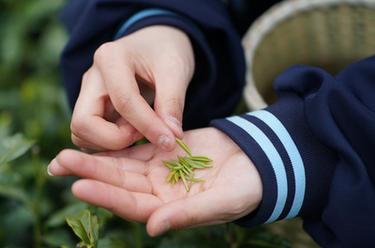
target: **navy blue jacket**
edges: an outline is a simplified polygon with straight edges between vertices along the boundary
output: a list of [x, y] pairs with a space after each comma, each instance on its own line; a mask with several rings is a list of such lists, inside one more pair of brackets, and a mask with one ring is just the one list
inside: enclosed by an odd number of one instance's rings
[[[239, 37], [245, 27], [238, 22], [234, 25], [227, 8], [220, 0], [191, 0], [187, 1], [165, 0], [74, 0], [67, 5], [63, 13], [63, 19], [70, 33], [70, 39], [62, 55], [62, 72], [72, 107], [78, 95], [82, 74], [91, 66], [94, 51], [103, 43], [133, 32], [143, 27], [156, 24], [167, 24], [181, 29], [189, 35], [194, 47], [196, 60], [196, 72], [188, 90], [184, 121], [184, 128], [194, 128], [206, 125], [213, 119], [211, 125], [221, 130], [231, 137], [252, 160], [260, 173], [263, 185], [263, 199], [257, 210], [236, 222], [249, 226], [300, 216], [304, 219], [304, 228], [323, 247], [375, 247], [375, 149], [375, 56], [352, 64], [334, 77], [321, 69], [305, 66], [294, 66], [283, 73], [275, 80], [275, 89], [278, 94], [278, 101], [263, 110], [223, 119], [232, 112], [241, 95], [245, 80], [245, 69], [244, 56]], [[241, 16], [240, 20], [250, 21], [254, 17]]]

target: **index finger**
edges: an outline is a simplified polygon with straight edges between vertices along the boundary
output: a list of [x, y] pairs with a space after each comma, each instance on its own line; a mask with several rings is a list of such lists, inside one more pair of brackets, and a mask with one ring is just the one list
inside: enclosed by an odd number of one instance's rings
[[173, 132], [168, 127], [158, 116], [141, 95], [135, 77], [135, 70], [129, 58], [124, 58], [118, 55], [118, 51], [113, 47], [109, 47], [104, 51], [98, 54], [102, 54], [96, 57], [95, 64], [96, 62], [105, 82], [105, 86], [109, 94], [111, 100], [117, 112], [150, 141], [150, 142], [159, 146], [165, 150], [171, 150], [175, 147], [174, 136]]

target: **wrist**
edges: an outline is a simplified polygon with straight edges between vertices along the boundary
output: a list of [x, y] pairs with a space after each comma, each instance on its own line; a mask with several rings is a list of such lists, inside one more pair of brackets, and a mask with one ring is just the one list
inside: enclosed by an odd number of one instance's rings
[[215, 140], [220, 140], [220, 147], [224, 147], [226, 152], [232, 154], [230, 161], [226, 161], [234, 166], [238, 166], [245, 170], [238, 170], [239, 174], [235, 176], [237, 183], [242, 186], [237, 191], [237, 197], [240, 198], [238, 206], [238, 211], [234, 214], [236, 215], [234, 219], [238, 219], [249, 214], [259, 207], [262, 201], [263, 195], [264, 193], [262, 180], [259, 172], [252, 160], [238, 145], [227, 133], [215, 127], [214, 128], [210, 127], [212, 130], [212, 135], [208, 135], [211, 137], [216, 134], [219, 138]]
[[329, 185], [334, 168], [335, 155], [316, 138], [308, 126], [304, 111], [303, 101], [296, 95], [283, 95], [280, 100], [266, 109], [239, 116], [231, 117], [224, 120], [215, 120], [211, 124], [224, 132], [234, 140], [254, 163], [261, 177], [263, 185], [263, 197], [257, 210], [239, 221], [239, 223], [249, 226], [265, 223], [270, 223], [282, 219], [288, 219], [297, 216], [312, 216], [320, 213], [327, 201]]

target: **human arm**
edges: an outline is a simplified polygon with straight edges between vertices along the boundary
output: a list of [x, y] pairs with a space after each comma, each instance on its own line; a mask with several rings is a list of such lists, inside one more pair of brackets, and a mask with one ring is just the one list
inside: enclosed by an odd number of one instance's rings
[[[215, 120], [212, 125], [227, 134], [241, 149], [239, 153], [245, 163], [230, 161], [231, 166], [236, 165], [241, 167], [239, 175], [229, 174], [233, 180], [227, 181], [226, 188], [233, 186], [246, 192], [247, 197], [239, 197], [245, 207], [240, 215], [232, 215], [228, 220], [243, 216], [235, 222], [249, 227], [297, 216], [303, 217], [305, 230], [323, 247], [372, 247], [375, 216], [373, 209], [375, 204], [374, 187], [375, 175], [373, 150], [375, 139], [374, 69], [375, 56], [349, 66], [335, 77], [320, 69], [302, 66], [293, 67], [280, 75], [276, 81], [275, 87], [279, 95], [279, 100], [266, 109], [261, 111], [227, 119]], [[233, 147], [224, 134], [219, 135], [209, 147], [207, 143], [213, 135], [208, 135], [203, 132], [197, 132], [197, 137], [192, 134], [192, 140], [187, 140], [192, 147], [202, 145], [206, 148], [201, 150], [202, 154], [212, 156], [218, 163], [224, 159], [215, 156], [205, 149], [219, 147], [218, 152], [228, 155]], [[87, 178], [101, 175], [93, 173], [89, 176], [90, 166], [80, 167], [84, 161], [63, 161], [60, 156], [60, 165], [66, 169], [60, 170], [52, 169], [52, 173], [58, 175], [74, 174]], [[109, 207], [107, 199], [86, 199], [83, 192], [72, 190], [79, 198], [100, 206]], [[230, 203], [234, 194], [221, 194], [221, 198]], [[121, 154], [126, 158], [133, 155], [130, 149]], [[240, 180], [242, 186], [237, 186], [237, 179], [243, 177], [247, 182]], [[132, 218], [129, 213], [120, 215], [126, 219]], [[132, 159], [143, 159], [137, 156]], [[97, 181], [105, 181], [97, 177]], [[135, 163], [122, 163], [130, 165]], [[257, 174], [252, 169], [256, 168]]]
[[[146, 27], [154, 25], [165, 25], [175, 27], [188, 35], [194, 50], [195, 66], [194, 75], [189, 75], [182, 80], [184, 85], [193, 76], [192, 80], [188, 87], [187, 92], [181, 87], [183, 93], [186, 93], [186, 101], [183, 118], [180, 109], [176, 119], [183, 121], [185, 129], [206, 125], [211, 119], [228, 115], [233, 108], [237, 101], [244, 83], [244, 60], [239, 38], [231, 24], [224, 5], [221, 1], [152, 1], [96, 1], [71, 1], [63, 13], [63, 18], [70, 32], [70, 39], [62, 54], [62, 70], [71, 105], [73, 106], [79, 94], [82, 74], [93, 64], [94, 53], [101, 45], [112, 41], [115, 34], [123, 22], [140, 13], [145, 13], [152, 8], [156, 8], [174, 13], [170, 15], [152, 15], [132, 23], [122, 35], [129, 36]], [[127, 138], [127, 134], [135, 130], [131, 128], [123, 128], [125, 132], [121, 132], [121, 125], [115, 122], [118, 133], [123, 133], [123, 135], [101, 135], [101, 140], [112, 140], [113, 142], [105, 142], [105, 148], [117, 149], [122, 148], [131, 143], [134, 136]], [[89, 127], [92, 122], [78, 114], [73, 119], [72, 126], [76, 133], [86, 133], [84, 140], [95, 137], [93, 129]], [[146, 136], [151, 142], [156, 143], [160, 133], [167, 132], [169, 137], [173, 134], [165, 128], [172, 126], [164, 124], [166, 118], [160, 118], [159, 125]], [[148, 132], [140, 127], [147, 127], [146, 123], [138, 116], [131, 126], [142, 130], [143, 135]], [[181, 134], [172, 127], [175, 135]], [[88, 143], [98, 144], [97, 140]], [[165, 87], [161, 87], [160, 91], [165, 91]], [[107, 124], [113, 126], [112, 122]], [[124, 85], [124, 90], [128, 89]], [[116, 104], [121, 106], [125, 104]]]
[[257, 210], [237, 222], [243, 225], [250, 226], [298, 216], [303, 217], [305, 230], [323, 247], [373, 247], [374, 243], [372, 236], [375, 231], [372, 224], [375, 220], [374, 208], [375, 204], [375, 160], [373, 149], [375, 142], [375, 73], [375, 56], [350, 65], [335, 77], [321, 69], [304, 66], [295, 66], [281, 74], [275, 81], [275, 86], [279, 100], [264, 110], [226, 119], [215, 121], [212, 124], [231, 137], [253, 161], [262, 179], [263, 187], [263, 198]]

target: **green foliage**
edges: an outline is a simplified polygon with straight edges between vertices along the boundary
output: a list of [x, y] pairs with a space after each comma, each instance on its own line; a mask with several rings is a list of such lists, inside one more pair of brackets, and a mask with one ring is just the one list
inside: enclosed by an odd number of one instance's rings
[[13, 160], [22, 155], [31, 147], [32, 143], [24, 138], [21, 134], [17, 134], [9, 137], [4, 136], [0, 136], [0, 138], [2, 141], [0, 144], [0, 166], [5, 164]]
[[[64, 0], [0, 0], [0, 178], [0, 247], [75, 247], [76, 237], [65, 221], [66, 216], [75, 216], [85, 209], [90, 209], [92, 215], [87, 212], [78, 219], [70, 218], [70, 226], [82, 226], [86, 234], [78, 233], [92, 245], [96, 239], [99, 222], [101, 236], [97, 244], [98, 248], [135, 247], [218, 247], [291, 247], [287, 241], [261, 228], [245, 229], [232, 225], [226, 225], [171, 232], [161, 237], [151, 238], [147, 235], [144, 225], [125, 221], [114, 217], [107, 211], [89, 206], [75, 199], [70, 192], [70, 185], [74, 179], [48, 177], [45, 166], [63, 147], [71, 147], [69, 127], [70, 113], [61, 84], [58, 68], [58, 59], [66, 39], [66, 35], [57, 18], [59, 9], [64, 4]], [[98, 215], [98, 222], [94, 218]]]
[[89, 210], [84, 210], [77, 216], [70, 216], [66, 218], [66, 220], [68, 224], [72, 229], [75, 234], [80, 238], [81, 242], [79, 243], [79, 247], [92, 248], [96, 248], [99, 237], [99, 228], [98, 217], [94, 215], [93, 216]]
[[10, 198], [16, 199], [22, 202], [27, 202], [28, 197], [21, 189], [14, 187], [10, 186], [15, 177], [10, 176], [7, 175], [8, 167], [8, 163], [24, 154], [32, 146], [32, 142], [24, 138], [24, 136], [20, 134], [10, 136], [9, 131], [9, 122], [3, 117], [0, 121], [0, 184], [0, 195], [9, 197]]

